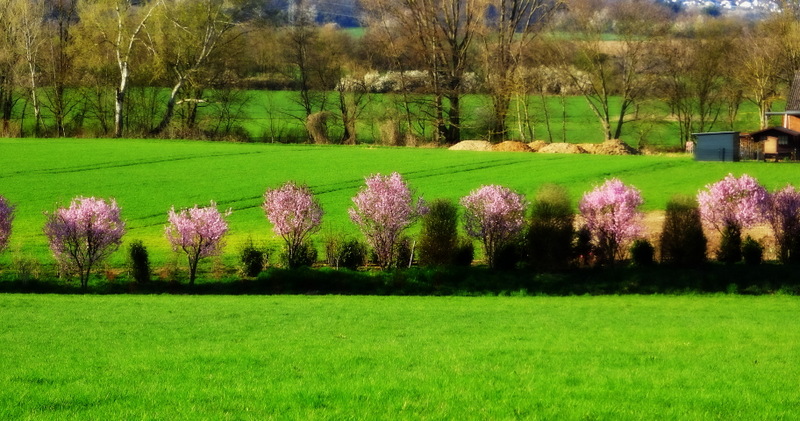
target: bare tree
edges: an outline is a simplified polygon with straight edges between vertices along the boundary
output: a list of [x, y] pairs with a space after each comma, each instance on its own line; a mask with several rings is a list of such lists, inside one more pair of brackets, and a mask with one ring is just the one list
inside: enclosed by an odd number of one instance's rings
[[733, 83], [731, 76], [730, 56], [734, 43], [727, 29], [707, 27], [693, 38], [671, 40], [661, 44], [661, 53], [662, 59], [660, 84], [662, 96], [670, 107], [672, 113], [678, 120], [681, 144], [691, 139], [691, 133], [707, 131], [716, 125], [727, 106], [732, 106], [726, 94], [729, 85]]
[[741, 59], [736, 67], [736, 76], [741, 85], [745, 87], [744, 96], [758, 107], [760, 127], [762, 129], [768, 127], [768, 118], [766, 113], [770, 111], [773, 103], [778, 97], [780, 82], [780, 68], [774, 64], [780, 60], [782, 48], [778, 39], [770, 34], [768, 27], [763, 31], [748, 31], [740, 38], [738, 53]]
[[131, 66], [138, 47], [147, 35], [145, 29], [148, 22], [158, 8], [162, 6], [163, 0], [142, 1], [130, 0], [85, 0], [80, 6], [79, 15], [84, 29], [93, 33], [104, 47], [110, 48], [118, 71], [117, 85], [115, 95], [114, 137], [122, 137], [123, 131], [125, 97], [128, 90], [131, 73]]
[[461, 98], [467, 90], [466, 75], [473, 58], [472, 44], [484, 17], [485, 6], [482, 0], [365, 0], [362, 4], [369, 16], [371, 22], [386, 22], [371, 26], [379, 30], [389, 31], [387, 38], [403, 38], [409, 49], [409, 53], [418, 56], [430, 81], [430, 93], [432, 97], [433, 120], [435, 127], [435, 142], [455, 143], [460, 140], [461, 126]]
[[508, 134], [507, 119], [512, 99], [521, 88], [518, 71], [523, 64], [523, 54], [532, 47], [532, 42], [542, 29], [550, 17], [561, 5], [561, 0], [489, 0], [488, 4], [487, 17], [480, 39], [484, 77], [488, 91], [492, 101], [493, 121], [489, 133], [490, 140], [497, 141], [505, 140]]
[[[571, 41], [571, 47], [562, 50], [565, 54], [564, 66], [574, 85], [584, 96], [590, 108], [601, 124], [605, 139], [617, 139], [621, 137], [624, 124], [632, 117], [638, 102], [647, 96], [653, 84], [656, 63], [651, 54], [653, 43], [666, 33], [668, 27], [665, 10], [656, 4], [640, 0], [624, 0], [605, 5], [603, 0], [589, 1], [574, 1], [570, 3], [570, 12], [576, 39]], [[611, 42], [605, 41], [605, 35], [612, 29], [617, 39]]]
[[240, 34], [232, 31], [237, 25], [223, 0], [199, 0], [193, 1], [165, 0], [165, 6], [158, 15], [158, 35], [150, 38], [154, 43], [153, 47], [158, 59], [171, 75], [172, 85], [163, 116], [160, 122], [150, 133], [157, 135], [166, 129], [172, 120], [178, 96], [187, 82], [200, 72], [226, 42]]

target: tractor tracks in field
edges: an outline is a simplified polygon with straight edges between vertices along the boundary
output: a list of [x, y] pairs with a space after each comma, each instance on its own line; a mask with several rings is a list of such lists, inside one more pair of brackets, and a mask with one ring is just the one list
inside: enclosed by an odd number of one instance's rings
[[[506, 167], [525, 163], [524, 161], [507, 159], [499, 159], [476, 163], [452, 165], [420, 170], [403, 172], [401, 173], [407, 180], [412, 182], [416, 180], [448, 176], [495, 168]], [[308, 185], [316, 195], [320, 196], [328, 194], [333, 194], [344, 191], [351, 191], [353, 195], [364, 185], [364, 177], [356, 179], [345, 180], [334, 183]], [[215, 201], [219, 208], [224, 209], [230, 208], [234, 211], [242, 211], [261, 207], [263, 195], [259, 194], [251, 196]], [[164, 213], [158, 213], [130, 219], [133, 221], [144, 221], [156, 219], [159, 222], [142, 224], [140, 227], [149, 227], [163, 225]], [[365, 177], [370, 175], [365, 173]]]
[[251, 155], [257, 155], [267, 153], [264, 151], [253, 151], [249, 152], [226, 153], [214, 154], [189, 155], [159, 159], [145, 159], [129, 161], [115, 162], [106, 162], [87, 165], [82, 165], [71, 167], [25, 170], [14, 171], [2, 174], [0, 174], [0, 179], [20, 176], [39, 175], [55, 175], [103, 170], [119, 168], [133, 167], [193, 160], [224, 157], [231, 157]]

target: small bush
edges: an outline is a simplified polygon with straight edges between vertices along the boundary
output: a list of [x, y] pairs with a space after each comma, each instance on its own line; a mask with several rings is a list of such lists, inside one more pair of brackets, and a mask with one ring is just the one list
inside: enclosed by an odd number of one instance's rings
[[747, 236], [742, 244], [742, 256], [746, 264], [751, 265], [758, 265], [762, 263], [763, 257], [763, 246], [756, 240], [749, 236]]
[[666, 213], [662, 231], [660, 238], [661, 262], [683, 267], [694, 267], [700, 265], [706, 261], [707, 245], [707, 240], [703, 230], [699, 206], [695, 198], [688, 196], [675, 196], [666, 204]]
[[365, 244], [353, 238], [343, 238], [340, 236], [330, 236], [325, 240], [326, 262], [330, 267], [338, 269], [343, 268], [355, 270], [366, 263], [368, 250]]
[[149, 257], [148, 251], [141, 240], [133, 240], [129, 246], [129, 258], [130, 272], [134, 280], [138, 283], [145, 283], [150, 281], [151, 277]]
[[415, 248], [416, 244], [408, 237], [404, 237], [395, 244], [395, 256], [397, 256], [396, 267], [399, 268], [406, 268], [411, 267], [414, 258]]
[[27, 256], [15, 256], [12, 261], [12, 267], [15, 274], [15, 279], [23, 283], [27, 283], [39, 279], [42, 269], [40, 262], [35, 258]]
[[742, 260], [742, 246], [741, 231], [739, 227], [735, 225], [727, 225], [723, 231], [719, 249], [716, 256], [718, 261], [728, 264], [736, 263]]
[[532, 213], [526, 237], [526, 251], [528, 263], [536, 270], [559, 270], [568, 266], [571, 258], [574, 232], [574, 211], [570, 201], [568, 192], [563, 186], [553, 185], [545, 185], [538, 192], [532, 206]]
[[430, 203], [428, 213], [423, 217], [419, 245], [419, 263], [423, 266], [444, 266], [453, 264], [458, 242], [458, 208], [451, 200], [439, 199]]
[[503, 243], [495, 249], [495, 253], [493, 259], [493, 269], [506, 271], [515, 269], [519, 263], [523, 260], [524, 248], [521, 238], [516, 240], [511, 240]]
[[267, 257], [267, 253], [263, 250], [257, 247], [250, 240], [242, 249], [240, 253], [241, 273], [247, 277], [257, 277], [259, 273], [263, 271]]
[[585, 266], [593, 263], [593, 254], [594, 248], [591, 242], [592, 237], [590, 229], [584, 225], [576, 232], [575, 241], [573, 248], [573, 257], [579, 265]]
[[467, 267], [471, 265], [474, 259], [474, 245], [472, 240], [465, 237], [461, 237], [458, 241], [457, 245], [454, 251], [453, 260], [453, 265], [458, 266]]
[[648, 241], [644, 239], [637, 239], [632, 245], [630, 251], [632, 263], [637, 266], [652, 266], [654, 263], [655, 250], [652, 244]]
[[285, 250], [281, 255], [281, 259], [286, 267], [290, 269], [296, 269], [302, 267], [311, 267], [317, 261], [318, 253], [316, 248], [311, 241], [306, 241], [299, 246], [296, 252], [296, 255], [290, 259]]

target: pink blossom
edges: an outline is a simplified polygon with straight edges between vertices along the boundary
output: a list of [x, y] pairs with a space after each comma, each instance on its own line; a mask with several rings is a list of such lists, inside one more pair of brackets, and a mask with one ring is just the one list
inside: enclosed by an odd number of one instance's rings
[[2, 252], [7, 246], [11, 234], [13, 218], [14, 218], [14, 208], [4, 196], [0, 196], [0, 252]]
[[525, 209], [527, 205], [525, 197], [505, 187], [497, 185], [488, 185], [472, 191], [468, 196], [462, 198], [460, 202], [465, 208], [465, 229], [469, 235], [481, 240], [488, 265], [494, 267], [494, 257], [499, 248], [519, 234], [524, 226]]
[[87, 288], [89, 276], [93, 267], [118, 249], [121, 243], [121, 239], [125, 231], [125, 224], [120, 218], [120, 210], [113, 198], [109, 203], [102, 199], [78, 197], [73, 200], [68, 208], [58, 208], [54, 213], [45, 213], [47, 220], [44, 231], [49, 240], [51, 250], [58, 261], [66, 268], [78, 271], [82, 288]]
[[780, 259], [784, 262], [800, 259], [800, 256], [792, 254], [798, 252], [798, 243], [800, 243], [800, 193], [792, 185], [787, 185], [786, 187], [769, 195], [769, 203], [765, 215], [767, 220], [770, 224], [774, 233]]
[[264, 195], [263, 208], [269, 221], [273, 224], [273, 229], [276, 234], [282, 237], [286, 244], [288, 262], [292, 267], [297, 254], [309, 235], [319, 230], [323, 212], [319, 203], [315, 200], [311, 191], [306, 185], [300, 186], [292, 182], [288, 182], [278, 188], [268, 189]]
[[599, 258], [612, 264], [618, 259], [622, 258], [627, 245], [632, 240], [640, 236], [643, 230], [642, 221], [643, 214], [637, 209], [643, 202], [640, 191], [634, 187], [627, 186], [618, 179], [612, 178], [584, 195], [579, 205], [579, 209], [592, 236], [593, 242], [599, 253]]
[[165, 233], [174, 251], [182, 250], [187, 254], [190, 272], [190, 284], [194, 284], [198, 262], [203, 258], [219, 254], [223, 246], [223, 238], [229, 229], [225, 217], [231, 214], [231, 210], [226, 211], [223, 215], [217, 210], [216, 203], [212, 201], [209, 207], [200, 207], [196, 206], [176, 212], [174, 206], [169, 210], [168, 217], [169, 224], [165, 228]]
[[401, 233], [427, 211], [423, 199], [418, 199], [415, 203], [411, 190], [400, 174], [394, 172], [389, 177], [378, 174], [365, 178], [366, 187], [362, 188], [353, 199], [355, 207], [349, 209], [350, 218], [359, 227], [369, 243], [375, 250], [379, 265], [383, 268], [390, 267], [394, 262], [395, 246], [400, 239]]
[[764, 220], [764, 215], [768, 202], [768, 192], [754, 178], [745, 174], [738, 178], [729, 173], [723, 180], [707, 185], [705, 190], [700, 191], [697, 196], [702, 220], [708, 225], [722, 232], [729, 226], [739, 229], [746, 228]]

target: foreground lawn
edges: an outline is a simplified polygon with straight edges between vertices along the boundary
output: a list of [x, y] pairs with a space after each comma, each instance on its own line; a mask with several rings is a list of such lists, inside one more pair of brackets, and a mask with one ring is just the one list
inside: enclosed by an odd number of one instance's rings
[[800, 299], [782, 296], [747, 297], [725, 296], [648, 296], [540, 298], [496, 297], [479, 298], [295, 296], [269, 297], [1, 295], [0, 300], [0, 419], [626, 419], [795, 419], [800, 413], [800, 397], [797, 393]]

